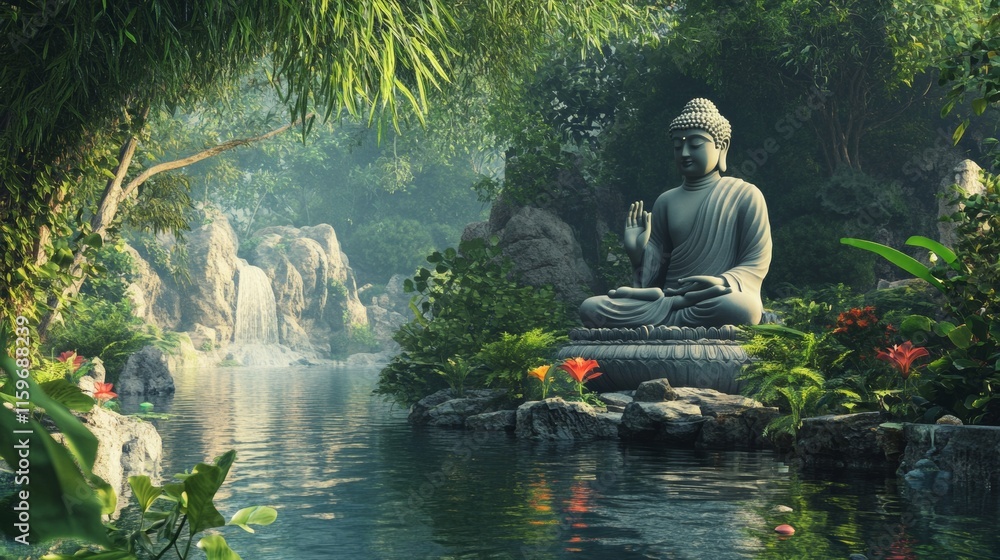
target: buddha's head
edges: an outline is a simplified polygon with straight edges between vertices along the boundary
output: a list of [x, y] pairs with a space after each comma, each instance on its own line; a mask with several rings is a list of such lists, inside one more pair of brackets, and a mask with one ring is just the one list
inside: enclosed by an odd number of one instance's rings
[[727, 119], [722, 116], [712, 102], [703, 98], [696, 98], [687, 103], [679, 116], [673, 120], [669, 128], [672, 140], [675, 161], [683, 177], [695, 179], [703, 177], [717, 170], [723, 173], [726, 169], [726, 156], [730, 145], [731, 127]]

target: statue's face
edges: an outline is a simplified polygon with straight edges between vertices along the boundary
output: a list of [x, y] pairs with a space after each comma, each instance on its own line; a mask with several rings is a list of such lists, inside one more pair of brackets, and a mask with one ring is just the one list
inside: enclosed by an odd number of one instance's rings
[[721, 158], [728, 145], [724, 144], [721, 148], [716, 147], [713, 137], [706, 131], [702, 129], [679, 129], [672, 132], [674, 158], [680, 172], [686, 178], [701, 178], [711, 173], [717, 169]]

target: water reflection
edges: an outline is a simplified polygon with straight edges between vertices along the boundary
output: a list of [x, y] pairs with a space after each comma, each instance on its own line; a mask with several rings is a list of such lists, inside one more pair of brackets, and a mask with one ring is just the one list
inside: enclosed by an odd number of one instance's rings
[[[278, 522], [251, 535], [227, 529], [224, 537], [247, 559], [394, 558], [716, 558], [847, 558], [850, 553], [871, 551], [869, 558], [981, 558], [1000, 542], [993, 534], [992, 519], [998, 513], [997, 500], [980, 495], [938, 497], [931, 501], [901, 493], [894, 478], [836, 478], [823, 482], [796, 475], [769, 453], [713, 453], [604, 442], [557, 445], [520, 441], [503, 434], [468, 433], [460, 430], [412, 429], [405, 421], [405, 411], [371, 397], [377, 373], [316, 368], [235, 369], [179, 372], [175, 398], [157, 403], [157, 410], [171, 413], [169, 419], [155, 420], [164, 440], [167, 472], [177, 472], [235, 447], [239, 455], [219, 508], [227, 516], [248, 505], [267, 504], [279, 509]], [[795, 536], [781, 541], [772, 529], [783, 522], [795, 526]], [[774, 514], [771, 509], [778, 504], [794, 507], [792, 514]]]

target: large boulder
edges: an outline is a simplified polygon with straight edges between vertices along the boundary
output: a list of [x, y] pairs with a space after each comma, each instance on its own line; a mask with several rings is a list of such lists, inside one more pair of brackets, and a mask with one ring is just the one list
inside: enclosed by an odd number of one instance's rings
[[802, 424], [797, 433], [797, 440], [795, 446], [796, 459], [804, 468], [849, 468], [895, 470], [899, 464], [888, 460], [886, 450], [878, 435], [879, 426], [887, 421], [887, 416], [879, 412], [867, 412], [863, 413], [840, 415], [828, 415], [803, 419]]
[[167, 360], [162, 351], [152, 346], [147, 346], [129, 357], [120, 376], [116, 390], [119, 395], [126, 396], [168, 395], [174, 393], [175, 389], [173, 380], [167, 364]]
[[[943, 218], [959, 211], [961, 206], [950, 204], [957, 194], [951, 188], [956, 185], [966, 195], [985, 194], [985, 189], [980, 176], [982, 169], [974, 162], [970, 160], [964, 160], [956, 165], [943, 179], [940, 186], [942, 196], [939, 199], [939, 217]], [[953, 247], [957, 237], [954, 223], [949, 221], [938, 221], [940, 242], [947, 247]]]
[[264, 270], [271, 280], [276, 300], [280, 342], [300, 351], [329, 350], [330, 333], [369, 324], [368, 311], [359, 299], [355, 279], [332, 227], [325, 223], [316, 226], [297, 228], [286, 226], [266, 227], [254, 233], [258, 243], [249, 259], [250, 263]]
[[477, 431], [494, 431], [513, 432], [516, 427], [516, 410], [501, 410], [499, 411], [484, 413], [467, 417], [465, 424], [466, 429]]
[[84, 417], [85, 424], [98, 440], [97, 460], [92, 471], [107, 482], [116, 491], [118, 498], [116, 513], [127, 504], [131, 491], [127, 481], [129, 476], [147, 475], [155, 481], [159, 475], [162, 452], [162, 441], [153, 424], [132, 417], [124, 416], [100, 407], [96, 407]]
[[495, 411], [497, 401], [505, 394], [505, 390], [489, 389], [466, 390], [462, 395], [458, 395], [451, 389], [443, 389], [424, 398], [411, 406], [408, 419], [411, 424], [418, 425], [426, 425], [460, 427], [464, 427], [466, 418], [480, 414]]
[[135, 279], [127, 288], [126, 295], [131, 301], [133, 305], [133, 313], [147, 323], [152, 324], [166, 330], [176, 330], [182, 321], [181, 298], [171, 279], [161, 277], [150, 263], [134, 248], [126, 244], [124, 251], [130, 255], [132, 262], [132, 270], [135, 275]]
[[706, 421], [697, 405], [679, 401], [657, 402], [635, 402], [627, 404], [623, 413], [618, 435], [623, 439], [642, 440], [653, 440], [676, 445], [693, 445], [699, 434], [702, 424]]
[[222, 341], [231, 341], [235, 322], [237, 253], [238, 242], [236, 235], [225, 216], [216, 211], [208, 210], [204, 214], [203, 224], [187, 235], [187, 255], [191, 282], [181, 294], [181, 306], [183, 317], [182, 329], [187, 330], [196, 322], [216, 329]]
[[598, 413], [591, 405], [580, 402], [568, 402], [556, 397], [538, 401], [530, 401], [523, 404], [516, 411], [516, 435], [520, 438], [539, 440], [561, 441], [607, 439], [616, 439], [618, 435], [618, 424], [622, 415], [614, 413]]

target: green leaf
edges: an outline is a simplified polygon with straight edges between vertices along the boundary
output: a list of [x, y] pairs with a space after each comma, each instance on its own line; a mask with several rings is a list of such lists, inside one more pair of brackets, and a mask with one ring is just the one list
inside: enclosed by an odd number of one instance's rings
[[117, 508], [118, 497], [116, 491], [112, 488], [110, 484], [97, 475], [90, 475], [89, 480], [91, 485], [94, 489], [95, 494], [101, 507], [101, 511], [102, 515], [111, 515]]
[[965, 119], [962, 123], [960, 123], [954, 132], [952, 137], [953, 145], [957, 145], [963, 136], [969, 124], [969, 119]]
[[951, 249], [932, 239], [922, 236], [912, 236], [905, 241], [907, 245], [925, 248], [932, 251], [940, 257], [952, 268], [957, 271], [961, 270], [957, 260], [957, 256]]
[[137, 476], [129, 476], [128, 482], [139, 505], [143, 514], [147, 511], [151, 505], [163, 492], [163, 488], [153, 486], [148, 476], [142, 475]]
[[944, 284], [932, 275], [926, 266], [907, 255], [897, 250], [875, 242], [851, 238], [842, 238], [840, 243], [869, 251], [881, 256], [893, 264], [916, 277], [924, 280], [931, 284], [939, 290], [945, 292]]
[[973, 368], [978, 368], [979, 363], [973, 360], [964, 358], [953, 360], [952, 364], [956, 369], [961, 370]]
[[758, 325], [751, 325], [746, 328], [759, 333], [794, 338], [804, 338], [808, 336], [808, 334], [802, 331], [780, 325], [770, 324], [762, 324]]
[[99, 249], [103, 246], [103, 239], [99, 233], [91, 233], [83, 238], [82, 243], [89, 246]]
[[237, 526], [251, 533], [256, 532], [248, 525], [252, 524], [264, 526], [271, 524], [277, 519], [277, 512], [274, 508], [263, 506], [253, 506], [251, 507], [243, 508], [234, 515], [228, 524]]
[[215, 495], [221, 485], [224, 481], [235, 458], [235, 451], [231, 450], [219, 457], [214, 465], [201, 463], [195, 466], [193, 474], [184, 479], [184, 488], [187, 495], [187, 512], [191, 537], [204, 530], [225, 525], [225, 520], [215, 507], [213, 501]]
[[976, 116], [982, 115], [988, 105], [988, 101], [984, 98], [978, 98], [971, 101], [972, 108]]
[[964, 350], [970, 347], [973, 336], [971, 329], [966, 325], [961, 325], [948, 333], [947, 336], [957, 347]]
[[87, 395], [74, 383], [66, 379], [56, 379], [51, 381], [43, 382], [40, 386], [47, 396], [68, 409], [80, 412], [87, 412], [91, 410], [95, 404], [94, 399]]
[[205, 551], [208, 560], [241, 560], [241, 557], [229, 547], [224, 538], [220, 535], [210, 535], [198, 540], [197, 547]]
[[904, 318], [900, 325], [900, 331], [903, 336], [911, 339], [913, 335], [922, 332], [931, 332], [933, 327], [933, 323], [931, 319], [925, 316], [919, 315], [911, 315]]

